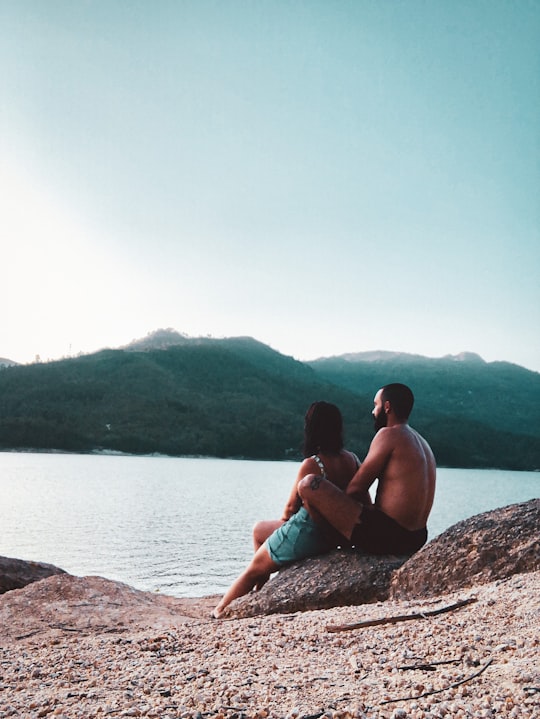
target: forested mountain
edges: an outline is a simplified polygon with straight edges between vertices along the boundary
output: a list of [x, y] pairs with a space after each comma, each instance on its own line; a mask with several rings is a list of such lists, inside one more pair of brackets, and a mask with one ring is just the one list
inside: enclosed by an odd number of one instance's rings
[[7, 367], [0, 371], [0, 448], [60, 449], [69, 451], [114, 450], [126, 452], [276, 459], [300, 457], [304, 412], [313, 400], [326, 399], [339, 405], [345, 418], [347, 445], [363, 456], [373, 435], [371, 413], [374, 392], [384, 383], [401, 380], [411, 386], [417, 399], [410, 422], [428, 438], [441, 465], [461, 467], [494, 467], [537, 470], [540, 466], [540, 375], [507, 363], [485, 363], [479, 358], [429, 360], [425, 358], [384, 353], [376, 356], [352, 355], [301, 363], [250, 338], [214, 339], [181, 337], [177, 343], [168, 331], [161, 331], [157, 350], [149, 337], [128, 347], [49, 363]]
[[340, 406], [346, 419], [349, 439], [364, 449], [369, 438], [369, 421], [359, 422], [358, 398], [349, 391], [321, 380], [312, 369], [249, 338], [221, 340], [202, 339], [161, 350], [106, 350], [99, 353], [61, 361], [8, 368], [0, 372], [0, 447], [57, 448], [78, 451], [100, 448], [137, 453], [157, 452], [175, 455], [239, 456], [257, 458], [297, 457], [303, 436], [303, 415], [313, 399], [326, 398]]
[[415, 395], [415, 407], [411, 416], [411, 424], [429, 439], [435, 449], [439, 463], [451, 466], [486, 467], [504, 467], [520, 469], [540, 469], [540, 374], [510, 363], [502, 362], [485, 363], [478, 355], [470, 353], [438, 359], [395, 353], [367, 353], [322, 359], [308, 363], [321, 378], [364, 396], [368, 391], [393, 381], [399, 381], [411, 386]]

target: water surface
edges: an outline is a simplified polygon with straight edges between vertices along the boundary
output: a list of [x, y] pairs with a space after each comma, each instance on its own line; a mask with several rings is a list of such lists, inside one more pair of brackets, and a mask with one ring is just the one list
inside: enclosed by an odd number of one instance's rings
[[[157, 457], [16, 453], [0, 453], [0, 555], [52, 563], [76, 575], [96, 574], [128, 583], [142, 590], [157, 590], [177, 596], [199, 596], [222, 592], [249, 561], [252, 552], [251, 527], [260, 518], [279, 518], [296, 474], [297, 463]], [[540, 496], [540, 473], [485, 470], [439, 469], [436, 497], [428, 528], [432, 538], [458, 520], [492, 509]]]

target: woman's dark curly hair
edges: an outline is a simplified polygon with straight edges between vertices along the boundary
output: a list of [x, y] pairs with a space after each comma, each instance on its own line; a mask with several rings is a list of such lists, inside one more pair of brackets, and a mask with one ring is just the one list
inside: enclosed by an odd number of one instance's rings
[[343, 434], [343, 421], [341, 413], [336, 405], [323, 401], [316, 401], [308, 409], [305, 416], [303, 453], [305, 458], [319, 452], [328, 453], [339, 453], [344, 447]]

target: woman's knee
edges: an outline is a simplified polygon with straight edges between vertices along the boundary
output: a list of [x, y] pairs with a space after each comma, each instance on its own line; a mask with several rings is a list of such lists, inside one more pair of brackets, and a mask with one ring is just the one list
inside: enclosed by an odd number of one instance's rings
[[252, 534], [253, 538], [256, 540], [260, 537], [263, 529], [264, 523], [264, 521], [258, 521], [253, 525]]
[[253, 541], [256, 548], [263, 544], [264, 542], [280, 524], [280, 522], [276, 520], [262, 520], [255, 523], [252, 532]]

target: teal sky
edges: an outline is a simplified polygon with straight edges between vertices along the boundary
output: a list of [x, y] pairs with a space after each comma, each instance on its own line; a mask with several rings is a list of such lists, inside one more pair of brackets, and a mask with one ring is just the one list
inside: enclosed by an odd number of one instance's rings
[[2, 259], [0, 356], [24, 363], [120, 345], [163, 326], [193, 335], [250, 335], [299, 360], [378, 348], [437, 356], [472, 350], [488, 360], [509, 360], [540, 372], [540, 3], [535, 0], [305, 0], [176, 0], [0, 0], [0, 224]]

